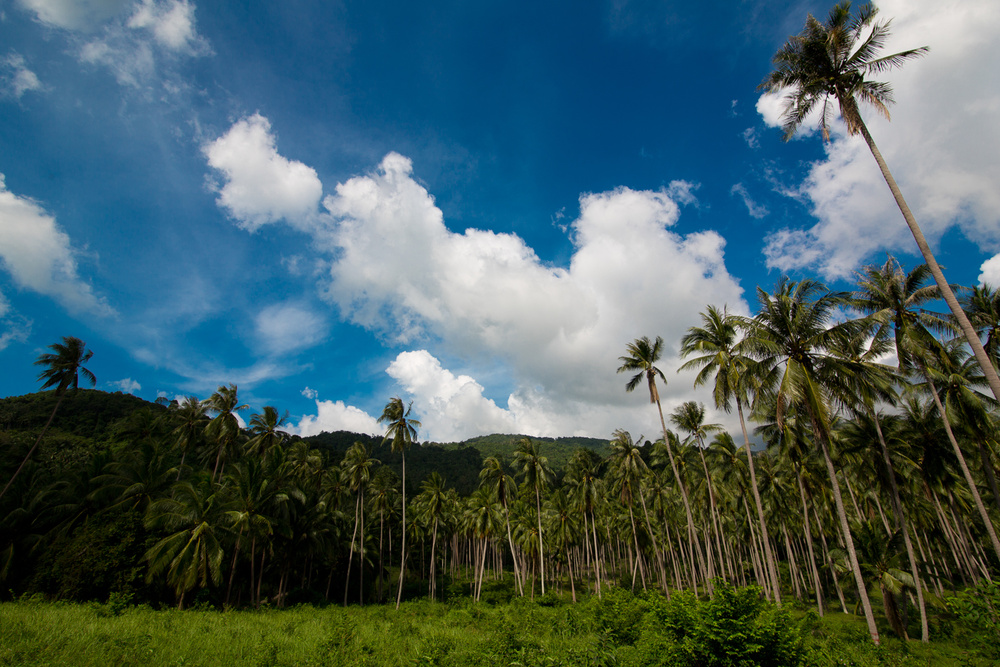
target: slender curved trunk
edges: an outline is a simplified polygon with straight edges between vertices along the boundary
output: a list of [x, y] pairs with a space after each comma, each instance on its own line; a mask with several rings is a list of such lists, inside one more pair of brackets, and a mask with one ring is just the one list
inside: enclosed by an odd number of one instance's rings
[[658, 547], [657, 541], [650, 522], [647, 508], [644, 497], [640, 488], [640, 499], [644, 514], [645, 521], [650, 537], [659, 568], [663, 591], [667, 591], [667, 585], [666, 572], [661, 553]]
[[402, 463], [402, 535], [401, 556], [397, 598], [396, 607], [398, 611], [401, 601], [406, 561], [406, 511], [405, 488], [405, 452], [401, 451]]
[[511, 553], [515, 576], [520, 596], [524, 596], [523, 586], [522, 582], [516, 553], [512, 538], [509, 517], [509, 511], [506, 501], [503, 503], [504, 507], [505, 519], [508, 542]]
[[544, 597], [545, 593], [545, 570], [543, 556], [543, 544], [541, 519], [540, 488], [536, 485], [535, 489], [536, 493], [536, 502], [538, 529], [539, 547], [539, 567], [541, 571], [541, 592]]
[[0, 493], [0, 500], [4, 496], [14, 481], [31, 457], [40, 444], [45, 434], [50, 426], [65, 395], [65, 391], [59, 393], [57, 402], [50, 416], [34, 444], [8, 482]]
[[936, 388], [925, 367], [920, 363], [920, 367], [928, 384], [932, 396], [943, 422], [947, 434], [966, 481], [969, 487], [975, 503], [990, 538], [994, 550], [998, 558], [1000, 558], [1000, 542], [990, 517], [986, 509], [959, 445], [955, 437], [945, 409], [940, 400]]
[[875, 425], [885, 466], [889, 478], [894, 512], [897, 526], [902, 532], [910, 566], [910, 572], [915, 584], [919, 610], [921, 618], [921, 640], [924, 644], [929, 642], [929, 628], [922, 588], [922, 584], [916, 563], [916, 558], [910, 537], [908, 523], [903, 511], [896, 480], [888, 448], [881, 430], [877, 413], [872, 408], [870, 412]]
[[355, 518], [355, 524], [349, 551], [349, 559], [345, 579], [345, 587], [343, 601], [343, 606], [346, 608], [349, 588], [350, 574], [353, 558], [354, 546], [355, 546], [359, 523], [360, 493], [356, 499]]
[[858, 128], [874, 157], [888, 186], [925, 260], [952, 314], [958, 323], [997, 400], [1000, 400], [1000, 378], [989, 358], [977, 333], [956, 298], [933, 254], [920, 228], [908, 206], [886, 163], [859, 114], [857, 114]]
[[641, 576], [643, 588], [643, 590], [646, 590], [646, 583], [644, 569], [641, 564], [641, 554], [638, 543], [636, 527], [632, 507], [631, 501], [629, 504], [629, 512], [633, 533], [636, 562], [636, 567], [633, 568], [632, 579], [632, 590], [634, 593], [636, 570], [638, 570]]
[[[664, 439], [664, 445], [667, 450], [671, 467], [682, 493], [682, 498], [685, 509], [689, 535], [688, 547], [692, 573], [692, 585], [697, 596], [697, 576], [694, 565], [696, 553], [698, 563], [703, 574], [707, 572], [704, 558], [693, 520], [688, 493], [683, 480], [680, 476], [671, 448], [658, 394], [654, 392], [654, 399], [657, 407]], [[705, 584], [710, 596], [713, 592], [710, 580], [706, 577]], [[652, 389], [655, 392], [655, 384]]]
[[810, 562], [811, 570], [815, 584], [815, 594], [818, 612], [819, 617], [824, 617], [824, 605], [822, 593], [821, 582], [815, 560], [811, 530], [811, 527], [808, 514], [808, 508], [804, 486], [801, 477], [799, 464], [795, 462], [795, 471], [803, 510], [804, 528], [807, 540], [808, 557]]
[[766, 562], [766, 568], [770, 582], [773, 598], [776, 605], [781, 606], [780, 589], [776, 563], [767, 538], [767, 529], [755, 471], [755, 467], [742, 407], [742, 400], [737, 396], [737, 409], [740, 421], [751, 480], [751, 485], [757, 511], [760, 534], [763, 538], [764, 554]]
[[881, 644], [866, 586], [861, 573], [853, 540], [847, 518], [846, 512], [835, 469], [829, 450], [829, 446], [814, 406], [813, 401], [817, 395], [815, 386], [813, 386], [813, 397], [807, 398], [806, 405], [813, 427], [815, 439], [819, 442], [826, 466], [840, 524], [848, 554], [849, 560], [872, 640], [877, 645]]

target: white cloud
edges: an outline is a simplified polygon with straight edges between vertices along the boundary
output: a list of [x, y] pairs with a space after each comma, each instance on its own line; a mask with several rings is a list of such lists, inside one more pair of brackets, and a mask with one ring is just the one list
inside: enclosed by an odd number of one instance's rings
[[979, 285], [987, 284], [995, 288], [1000, 287], [1000, 254], [997, 254], [983, 263], [981, 267], [981, 272], [978, 279]]
[[[679, 203], [695, 204], [694, 184], [678, 181], [661, 191], [636, 191], [626, 188], [580, 196], [580, 216], [568, 226], [574, 251], [568, 267], [549, 266], [517, 235], [470, 229], [458, 234], [448, 229], [430, 193], [413, 177], [411, 160], [394, 152], [387, 155], [374, 173], [348, 179], [322, 201], [328, 213], [313, 215], [312, 208], [322, 187], [312, 169], [278, 155], [267, 120], [259, 116], [237, 123], [227, 135], [205, 149], [209, 162], [227, 176], [219, 201], [249, 230], [282, 219], [312, 234], [315, 248], [327, 252], [331, 262], [323, 296], [349, 321], [374, 331], [397, 344], [420, 343], [425, 350], [399, 355], [389, 373], [415, 397], [414, 407], [428, 418], [427, 438], [442, 439], [490, 430], [518, 430], [537, 435], [576, 433], [605, 436], [632, 419], [653, 419], [644, 400], [623, 394], [624, 380], [614, 373], [625, 344], [640, 336], [663, 336], [668, 345], [661, 363], [664, 369], [677, 368], [676, 345], [688, 327], [699, 323], [699, 314], [710, 302], [746, 313], [741, 288], [724, 267], [724, 239], [713, 230], [681, 235], [671, 231], [680, 216]], [[693, 398], [692, 377], [685, 375], [663, 390], [665, 407]], [[490, 380], [512, 388], [505, 407], [495, 404], [475, 377], [498, 372]], [[468, 365], [465, 373], [452, 373], [437, 361], [438, 349]], [[269, 188], [264, 183], [308, 182], [309, 188]], [[327, 410], [341, 416], [349, 407], [327, 402]], [[235, 169], [255, 164], [247, 178]], [[269, 179], [256, 176], [270, 169], [278, 173]]]
[[324, 432], [333, 432], [341, 430], [372, 435], [379, 435], [385, 432], [375, 418], [355, 406], [346, 405], [343, 401], [324, 401], [316, 400], [317, 415], [304, 415], [298, 424], [291, 430], [302, 437], [306, 437]]
[[318, 392], [315, 390], [307, 386], [302, 390], [301, 394], [305, 397], [309, 399], [314, 400], [318, 397]]
[[25, 343], [31, 333], [32, 322], [14, 311], [4, 294], [0, 292], [0, 352], [12, 343], [16, 342]]
[[72, 313], [87, 312], [101, 316], [109, 316], [115, 313], [103, 297], [96, 296], [91, 286], [79, 277], [75, 258], [69, 237], [57, 224], [55, 219], [33, 200], [15, 195], [6, 188], [4, 177], [0, 173], [0, 260], [19, 286], [51, 297]]
[[744, 130], [742, 137], [749, 147], [753, 149], [757, 149], [760, 147], [760, 143], [756, 128], [751, 127]]
[[128, 21], [127, 26], [136, 29], [149, 29], [158, 44], [172, 51], [195, 53], [201, 48], [200, 39], [195, 28], [194, 11], [195, 7], [186, 0], [174, 0], [158, 3], [151, 0], [144, 0], [137, 8]]
[[37, 90], [41, 90], [43, 87], [36, 74], [27, 67], [25, 59], [19, 53], [11, 52], [8, 56], [0, 60], [0, 96], [7, 95], [19, 100], [25, 92]]
[[[986, 252], [1000, 250], [1000, 163], [994, 158], [1000, 151], [1000, 128], [995, 121], [1000, 108], [1000, 89], [982, 83], [995, 79], [993, 46], [1000, 37], [1000, 6], [995, 3], [942, 4], [928, 0], [885, 0], [879, 3], [880, 16], [893, 19], [893, 36], [886, 46], [886, 54], [927, 44], [931, 50], [927, 55], [882, 78], [893, 86], [896, 99], [891, 123], [863, 108], [869, 128], [925, 234], [933, 241], [955, 226]], [[845, 136], [841, 123], [837, 125], [825, 159], [814, 164], [800, 191], [811, 201], [818, 222], [808, 230], [781, 230], [769, 238], [765, 252], [769, 266], [783, 270], [809, 267], [829, 278], [846, 277], [873, 253], [883, 249], [915, 251], [914, 243], [862, 138]], [[764, 96], [758, 103], [758, 110], [769, 125], [777, 125], [776, 100]], [[818, 264], [802, 264], [812, 258], [818, 258]]]
[[769, 214], [769, 209], [764, 205], [756, 203], [750, 196], [745, 186], [741, 183], [737, 183], [731, 187], [731, 194], [739, 195], [747, 208], [750, 215], [756, 219], [761, 219], [765, 217]]
[[300, 228], [308, 225], [317, 216], [317, 208], [322, 195], [322, 186], [315, 171], [301, 162], [289, 160], [278, 154], [269, 121], [260, 115], [256, 114], [234, 124], [226, 134], [202, 148], [209, 165], [223, 174], [226, 182], [219, 190], [218, 204], [226, 209], [241, 227], [249, 231], [255, 231], [265, 224], [272, 223], [282, 219]]
[[262, 310], [255, 318], [255, 334], [260, 345], [268, 354], [278, 355], [314, 346], [323, 340], [327, 331], [326, 319], [299, 304], [283, 303], [270, 306]]
[[108, 382], [108, 384], [115, 389], [124, 393], [134, 394], [141, 389], [140, 383], [130, 378], [126, 378], [121, 380]]
[[[151, 81], [161, 66], [167, 66], [180, 57], [198, 57], [211, 53], [210, 43], [197, 33], [194, 14], [195, 6], [186, 0], [144, 0], [134, 5], [134, 9], [126, 19], [113, 21], [105, 26], [100, 36], [90, 40], [81, 46], [79, 52], [82, 62], [107, 66], [122, 85], [138, 88]], [[164, 80], [164, 91], [175, 94], [186, 86], [177, 80], [171, 81]]]
[[70, 30], [91, 30], [121, 13], [131, 0], [20, 0], [20, 4], [35, 14], [40, 21], [53, 26]]

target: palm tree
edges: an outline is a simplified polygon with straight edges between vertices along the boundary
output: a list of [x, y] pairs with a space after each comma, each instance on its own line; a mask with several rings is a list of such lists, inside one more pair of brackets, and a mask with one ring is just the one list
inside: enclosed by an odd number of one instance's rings
[[539, 563], [541, 574], [541, 586], [542, 594], [545, 595], [545, 574], [542, 523], [541, 492], [551, 480], [552, 472], [547, 463], [547, 458], [541, 455], [538, 445], [529, 438], [523, 438], [516, 444], [514, 453], [515, 461], [521, 468], [521, 472], [524, 476], [526, 484], [535, 491], [538, 528], [538, 541]]
[[[1000, 542], [953, 431], [949, 417], [939, 395], [934, 377], [935, 369], [949, 364], [945, 347], [932, 335], [932, 330], [947, 331], [950, 327], [947, 321], [921, 309], [921, 305], [937, 297], [939, 293], [937, 286], [925, 286], [929, 271], [927, 265], [919, 265], [906, 274], [893, 257], [889, 256], [881, 267], [867, 266], [858, 277], [858, 290], [851, 301], [851, 305], [869, 315], [883, 326], [893, 329], [899, 372], [918, 370], [922, 376], [944, 424], [948, 438], [996, 554], [1000, 559]], [[936, 381], [941, 381], [944, 377], [939, 374]]]
[[0, 499], [4, 496], [14, 480], [37, 449], [54, 418], [68, 388], [78, 389], [80, 375], [92, 385], [96, 384], [96, 378], [92, 372], [83, 365], [91, 359], [93, 352], [87, 349], [84, 341], [74, 337], [63, 337], [63, 342], [48, 346], [54, 352], [41, 354], [34, 364], [45, 367], [38, 377], [38, 381], [43, 381], [42, 390], [55, 386], [55, 393], [58, 398], [50, 416], [34, 444], [0, 493]]
[[960, 300], [966, 313], [976, 330], [981, 336], [985, 336], [984, 349], [994, 365], [1000, 364], [1000, 291], [987, 284], [969, 289]]
[[219, 537], [222, 527], [222, 515], [212, 484], [204, 478], [197, 486], [187, 481], [175, 484], [173, 496], [155, 501], [150, 505], [145, 522], [148, 529], [163, 528], [173, 532], [149, 549], [143, 558], [149, 562], [148, 581], [166, 570], [168, 583], [172, 585], [178, 598], [178, 607], [182, 609], [185, 594], [196, 586], [204, 588], [211, 584], [218, 585], [221, 581], [221, 570], [224, 553]]
[[662, 337], [658, 336], [652, 343], [649, 338], [644, 336], [626, 345], [627, 354], [618, 358], [621, 363], [617, 373], [635, 372], [626, 385], [626, 392], [634, 391], [645, 379], [649, 391], [650, 403], [656, 404], [664, 437], [663, 441], [674, 476], [677, 481], [682, 493], [688, 527], [689, 542], [696, 554], [701, 571], [705, 572], [705, 562], [695, 528], [688, 492], [683, 479], [679, 474], [670, 443], [655, 378], [659, 377], [666, 385], [665, 376], [655, 364], [661, 356], [663, 345]]
[[414, 505], [419, 507], [423, 520], [432, 525], [432, 539], [430, 557], [430, 569], [429, 596], [432, 601], [436, 599], [437, 588], [436, 583], [437, 539], [439, 525], [444, 517], [447, 507], [447, 491], [444, 480], [438, 472], [434, 471], [421, 484], [421, 492], [414, 501]]
[[[705, 313], [701, 314], [703, 326], [689, 328], [681, 342], [681, 357], [686, 358], [694, 354], [698, 355], [681, 366], [678, 371], [701, 367], [693, 386], [698, 387], [708, 382], [711, 374], [715, 373], [713, 392], [716, 407], [724, 409], [728, 413], [734, 400], [740, 421], [752, 489], [757, 511], [760, 535], [768, 535], [743, 408], [747, 399], [751, 361], [740, 349], [738, 341], [739, 330], [745, 323], [744, 318], [729, 314], [725, 308], [720, 312], [715, 306], [710, 305]], [[763, 540], [769, 585], [775, 604], [781, 604], [777, 565], [768, 540]]]
[[583, 513], [586, 527], [587, 516], [589, 513], [592, 542], [595, 583], [595, 590], [599, 598], [601, 597], [601, 560], [598, 548], [596, 520], [596, 508], [604, 493], [601, 471], [604, 461], [598, 453], [591, 449], [579, 448], [573, 455], [567, 466], [564, 482], [571, 488], [573, 496], [578, 506]]
[[418, 428], [422, 425], [419, 421], [410, 417], [412, 402], [404, 408], [402, 399], [394, 396], [386, 405], [377, 421], [388, 425], [383, 441], [383, 445], [391, 440], [391, 452], [400, 452], [402, 459], [402, 536], [399, 584], [397, 596], [396, 609], [400, 607], [406, 562], [406, 543], [405, 452], [416, 438]]
[[253, 436], [247, 443], [247, 451], [260, 455], [265, 455], [275, 447], [283, 445], [289, 436], [285, 431], [279, 430], [288, 423], [288, 411], [283, 416], [279, 416], [278, 410], [272, 406], [265, 406], [262, 413], [252, 414], [249, 424], [249, 430]]
[[858, 365], [830, 354], [843, 337], [853, 338], [861, 326], [856, 320], [829, 326], [834, 309], [847, 303], [847, 295], [827, 292], [824, 286], [812, 280], [792, 282], [782, 278], [772, 296], [758, 287], [759, 311], [747, 333], [747, 352], [760, 361], [762, 383], [757, 397], [773, 397], [776, 418], [780, 426], [789, 407], [799, 407], [809, 420], [814, 438], [822, 452], [850, 562], [872, 639], [878, 645], [879, 637], [868, 595], [857, 560], [837, 475], [830, 452], [831, 417], [828, 396], [832, 387], [839, 396], [847, 394], [838, 384], [851, 387], [864, 370]]
[[226, 455], [234, 446], [241, 433], [239, 422], [235, 413], [248, 409], [248, 405], [238, 405], [237, 387], [234, 383], [227, 386], [219, 386], [217, 391], [205, 401], [206, 407], [217, 415], [206, 425], [206, 434], [216, 440], [218, 447], [215, 465], [212, 476], [213, 482], [219, 473], [221, 464]]
[[861, 116], [859, 102], [866, 103], [887, 119], [893, 99], [891, 87], [887, 83], [868, 80], [866, 76], [882, 74], [928, 52], [927, 46], [883, 56], [878, 55], [889, 35], [890, 21], [876, 21], [877, 10], [871, 3], [852, 11], [850, 0], [845, 0], [833, 8], [825, 25], [810, 15], [802, 32], [790, 38], [773, 58], [775, 68], [759, 87], [770, 92], [789, 90], [783, 115], [784, 139], [790, 139], [812, 109], [821, 104], [821, 127], [824, 139], [829, 140], [829, 124], [832, 113], [830, 102], [834, 98], [850, 135], [861, 134], [871, 151], [942, 295], [988, 380], [994, 396], [1000, 401], [1000, 379], [976, 332], [951, 289], [922, 232]]
[[175, 445], [181, 452], [182, 456], [177, 473], [177, 480], [179, 481], [186, 456], [201, 439], [209, 421], [207, 405], [194, 396], [187, 396], [181, 402], [173, 401], [168, 409], [174, 418], [175, 427], [170, 434], [176, 438]]
[[638, 496], [642, 503], [647, 525], [659, 566], [661, 578], [665, 586], [666, 577], [659, 551], [656, 547], [655, 536], [650, 525], [644, 498], [641, 489], [642, 479], [648, 468], [641, 455], [641, 450], [627, 431], [619, 429], [614, 432], [610, 445], [611, 452], [608, 471], [613, 481], [613, 487], [617, 492], [621, 501], [628, 510], [633, 535], [636, 563], [633, 569], [632, 586], [634, 591], [636, 570], [641, 574], [644, 590], [646, 587], [645, 576], [641, 563], [642, 557], [633, 512], [634, 499]]
[[[347, 603], [351, 567], [358, 530], [361, 529], [361, 551], [363, 556], [364, 548], [364, 492], [371, 478], [371, 469], [378, 461], [371, 457], [367, 447], [361, 441], [356, 441], [346, 452], [342, 463], [341, 470], [349, 488], [356, 493], [355, 524], [351, 542], [347, 571], [345, 578], [344, 607]], [[361, 561], [359, 590], [361, 603], [363, 606], [363, 581], [364, 561], [362, 557]]]
[[523, 586], [516, 552], [511, 534], [509, 504], [516, 492], [516, 486], [513, 477], [508, 474], [503, 463], [499, 458], [491, 456], [484, 461], [483, 468], [479, 473], [480, 486], [488, 488], [499, 501], [503, 508], [509, 547], [511, 552], [515, 576], [520, 595], [523, 597]]

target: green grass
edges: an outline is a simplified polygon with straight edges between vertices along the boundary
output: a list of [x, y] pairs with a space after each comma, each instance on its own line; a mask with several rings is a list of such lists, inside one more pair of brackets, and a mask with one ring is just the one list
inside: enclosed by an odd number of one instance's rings
[[[199, 665], [568, 665], [739, 664], [734, 662], [683, 662], [676, 637], [666, 628], [678, 614], [660, 599], [621, 592], [575, 605], [551, 595], [535, 603], [521, 600], [495, 606], [468, 602], [434, 603], [424, 600], [404, 603], [398, 612], [391, 606], [271, 609], [259, 611], [155, 610], [141, 606], [52, 603], [33, 599], [0, 604], [0, 665], [160, 666]], [[915, 640], [907, 644], [886, 637], [881, 648], [870, 644], [862, 617], [833, 613], [819, 620], [807, 612], [785, 620], [804, 640], [801, 664], [811, 667], [848, 666], [986, 665], [995, 663], [976, 657], [957, 642], [943, 637], [926, 646]]]

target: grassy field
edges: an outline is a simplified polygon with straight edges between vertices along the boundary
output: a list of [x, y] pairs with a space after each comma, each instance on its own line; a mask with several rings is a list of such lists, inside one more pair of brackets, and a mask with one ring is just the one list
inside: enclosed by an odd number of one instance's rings
[[268, 609], [259, 611], [161, 610], [117, 604], [72, 604], [27, 600], [0, 604], [0, 665], [178, 666], [183, 665], [631, 665], [736, 665], [750, 645], [776, 637], [775, 649], [756, 654], [754, 664], [835, 665], [989, 665], [997, 663], [972, 652], [968, 641], [940, 638], [928, 645], [889, 639], [878, 649], [869, 642], [862, 618], [831, 613], [819, 622], [813, 614], [763, 609], [756, 617], [734, 618], [729, 612], [745, 602], [738, 599], [722, 614], [705, 604], [668, 603], [658, 596], [636, 596], [621, 591], [574, 605], [550, 596], [538, 602], [516, 600], [508, 604], [407, 602], [397, 611], [391, 606]]

